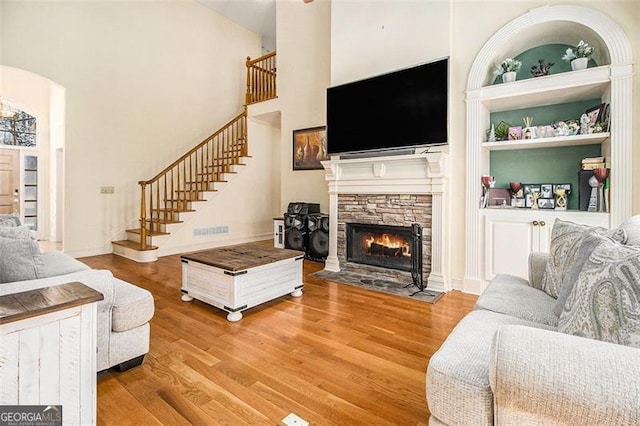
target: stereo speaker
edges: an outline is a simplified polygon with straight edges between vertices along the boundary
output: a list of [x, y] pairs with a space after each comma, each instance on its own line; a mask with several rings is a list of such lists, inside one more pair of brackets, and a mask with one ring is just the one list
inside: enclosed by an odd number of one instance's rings
[[292, 213], [284, 213], [285, 233], [285, 248], [302, 251], [306, 252], [307, 242], [307, 215], [304, 215]]
[[327, 214], [319, 213], [313, 213], [308, 216], [307, 219], [308, 243], [306, 253], [306, 257], [311, 260], [320, 261], [325, 261], [328, 255], [329, 231], [329, 217]]

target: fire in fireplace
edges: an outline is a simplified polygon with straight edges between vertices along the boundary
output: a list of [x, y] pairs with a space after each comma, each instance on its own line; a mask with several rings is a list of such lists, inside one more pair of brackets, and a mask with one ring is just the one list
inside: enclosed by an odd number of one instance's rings
[[405, 271], [412, 271], [412, 231], [411, 227], [350, 223], [346, 223], [346, 248], [347, 262], [351, 262]]

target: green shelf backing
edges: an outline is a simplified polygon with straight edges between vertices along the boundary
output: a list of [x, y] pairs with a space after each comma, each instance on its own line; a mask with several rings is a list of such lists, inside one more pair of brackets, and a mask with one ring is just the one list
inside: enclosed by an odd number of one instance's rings
[[516, 182], [538, 184], [546, 183], [557, 184], [570, 183], [572, 187], [572, 192], [570, 196], [568, 205], [569, 209], [578, 209], [578, 173], [581, 167], [581, 160], [586, 157], [595, 157], [601, 155], [601, 148], [598, 144], [566, 147], [518, 150], [492, 151], [490, 157], [490, 170], [496, 181], [495, 188], [509, 188], [509, 182]]

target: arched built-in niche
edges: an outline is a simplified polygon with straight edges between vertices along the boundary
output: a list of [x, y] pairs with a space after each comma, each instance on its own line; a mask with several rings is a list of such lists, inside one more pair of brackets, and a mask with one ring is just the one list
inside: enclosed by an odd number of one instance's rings
[[[480, 176], [489, 173], [489, 152], [483, 144], [486, 131], [489, 126], [490, 112], [497, 108], [519, 109], [519, 102], [535, 98], [538, 106], [561, 103], [565, 95], [564, 86], [575, 92], [586, 91], [585, 96], [596, 94], [610, 104], [611, 113], [610, 134], [607, 142], [611, 176], [611, 187], [621, 196], [612, 196], [608, 221], [609, 226], [616, 226], [631, 214], [631, 190], [632, 176], [631, 163], [632, 133], [632, 50], [628, 38], [620, 26], [608, 16], [596, 10], [581, 6], [557, 5], [536, 8], [513, 20], [497, 31], [480, 50], [471, 68], [467, 83], [467, 131], [466, 140], [467, 168], [466, 191], [466, 252], [464, 290], [480, 292], [486, 283], [485, 268], [485, 237], [478, 201], [481, 195]], [[588, 70], [561, 74], [501, 85], [491, 86], [494, 66], [505, 58], [514, 56], [535, 46], [556, 43], [574, 45], [581, 39], [596, 47], [595, 60], [600, 66]]]

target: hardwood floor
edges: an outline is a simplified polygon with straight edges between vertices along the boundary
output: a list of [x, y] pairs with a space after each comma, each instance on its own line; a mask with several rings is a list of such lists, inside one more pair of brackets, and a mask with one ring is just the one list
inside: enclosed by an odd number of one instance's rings
[[314, 278], [308, 275], [322, 268], [323, 264], [304, 261], [305, 285], [302, 298], [283, 297], [247, 311], [239, 323], [229, 323], [223, 311], [196, 301], [187, 303], [180, 300], [181, 268], [179, 256], [168, 256], [149, 264], [139, 264], [114, 255], [106, 255], [79, 259], [94, 268], [110, 270], [118, 277], [153, 292], [156, 309], [151, 325], [151, 347], [143, 365], [122, 373], [109, 370], [98, 375], [98, 425], [153, 425], [282, 424], [282, 419], [292, 412], [314, 425], [400, 425], [427, 425], [429, 415], [425, 395], [425, 373], [429, 359], [460, 319], [471, 310], [477, 297], [455, 291], [447, 293], [436, 305]]

